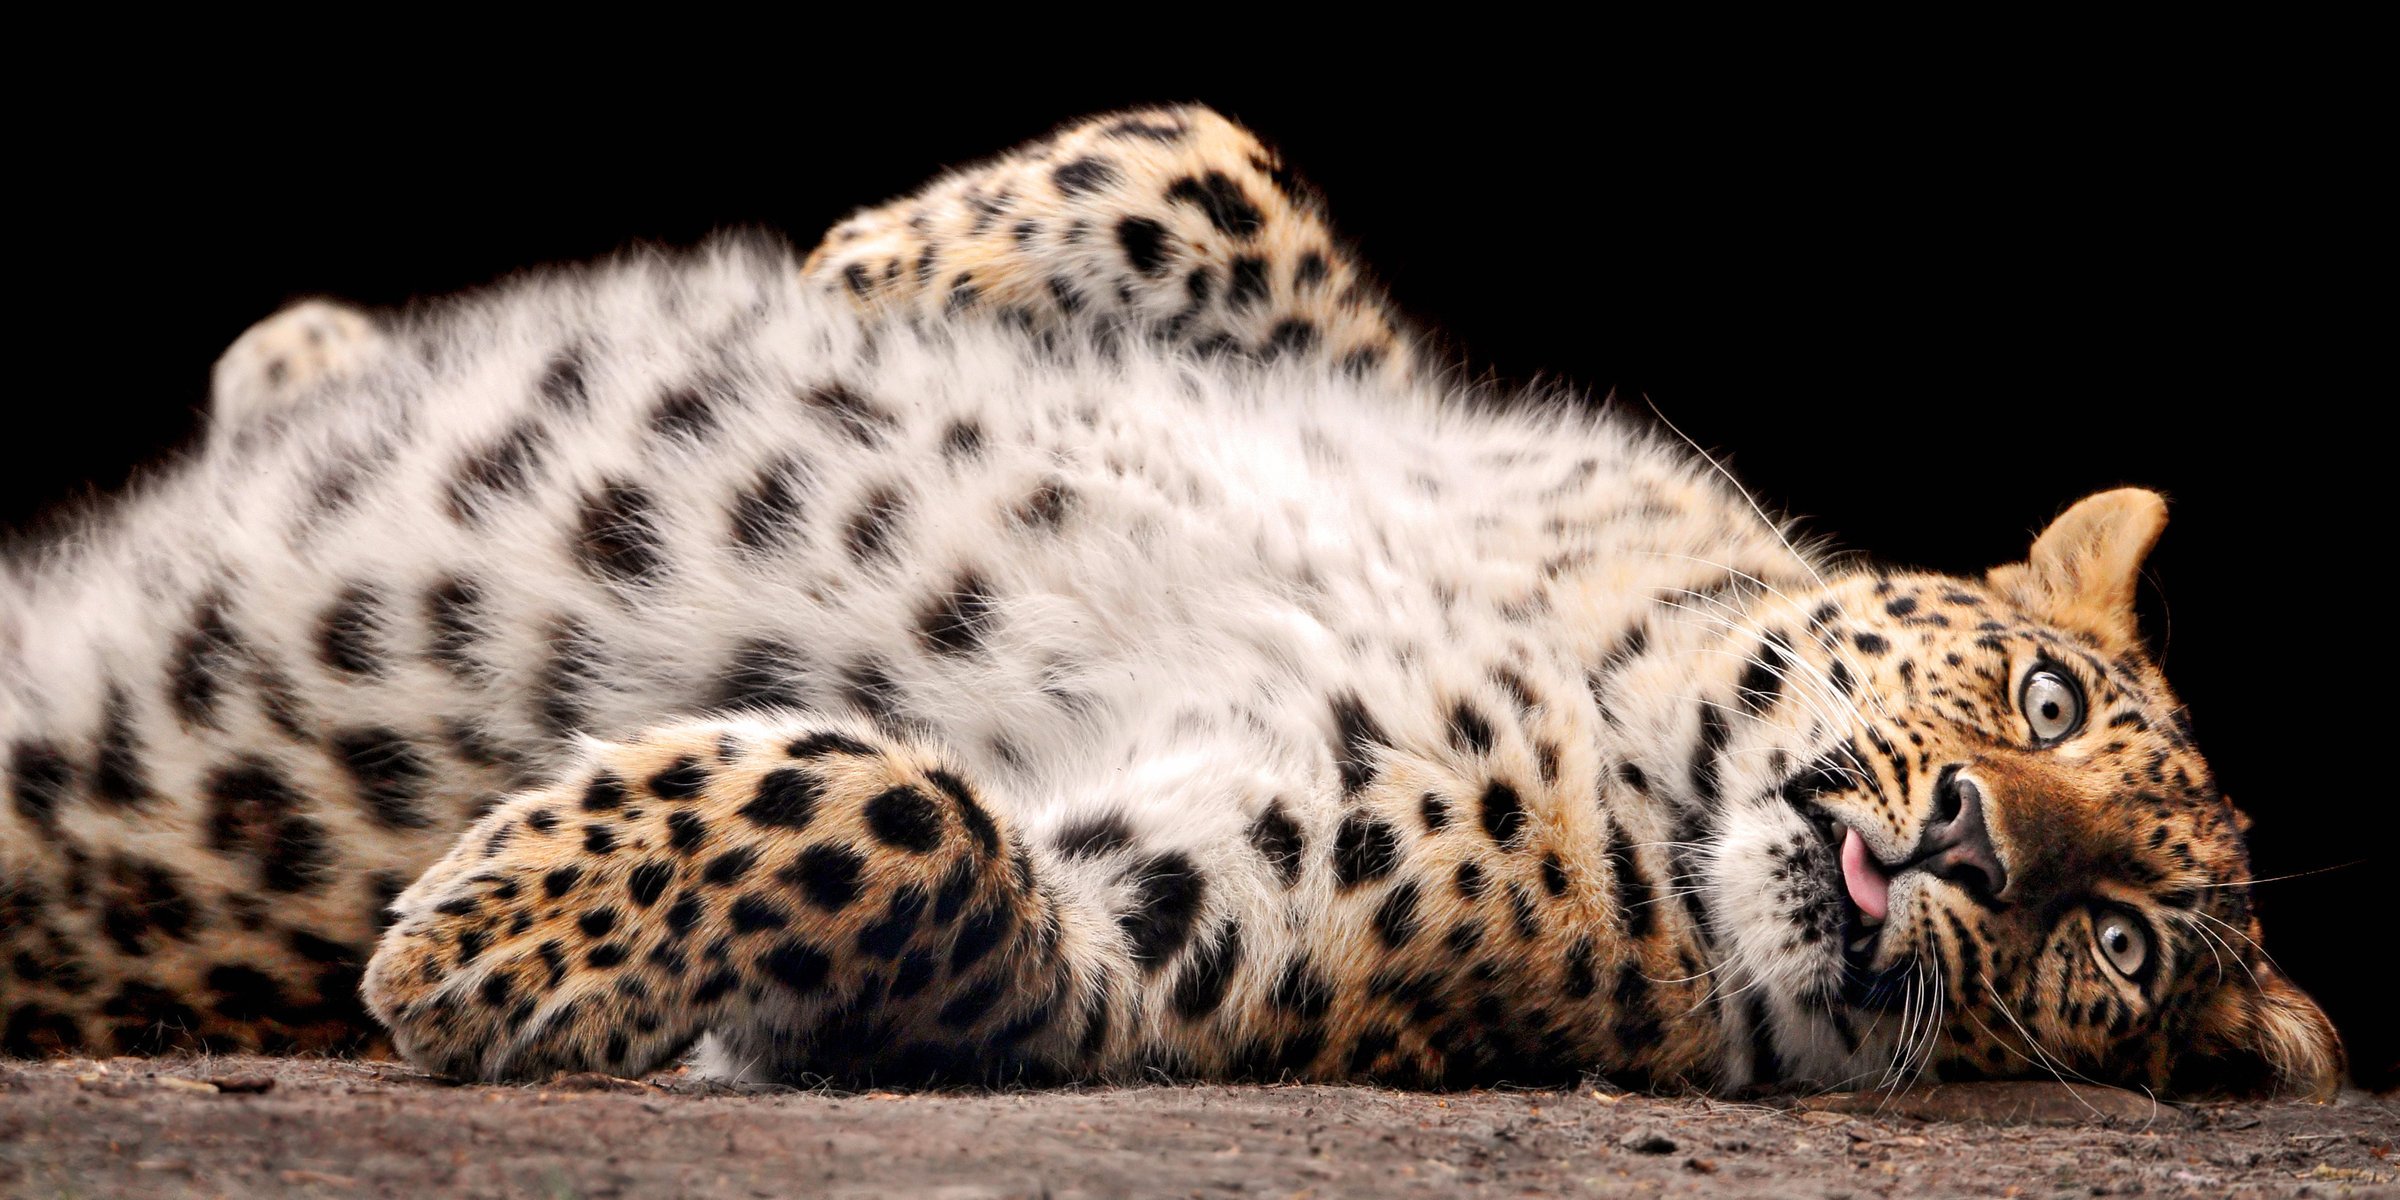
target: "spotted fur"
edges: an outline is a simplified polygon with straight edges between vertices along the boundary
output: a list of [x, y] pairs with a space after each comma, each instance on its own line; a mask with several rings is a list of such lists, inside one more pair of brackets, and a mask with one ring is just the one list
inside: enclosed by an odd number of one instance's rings
[[978, 312], [1026, 330], [1054, 334], [1139, 328], [1202, 352], [1268, 359], [1289, 354], [1396, 381], [1419, 369], [1421, 354], [1380, 290], [1332, 233], [1319, 200], [1257, 136], [1204, 107], [1178, 107], [1116, 114], [1073, 125], [993, 160], [943, 176], [915, 195], [852, 216], [834, 228], [804, 264], [809, 279], [871, 311], [905, 313], [927, 322]]
[[[2164, 517], [2150, 492], [2108, 492], [2069, 509], [2019, 562], [1972, 580], [1835, 564], [1786, 538], [1711, 467], [1627, 421], [1546, 396], [1471, 405], [1442, 385], [1270, 152], [1211, 112], [1174, 108], [1100, 118], [843, 225], [805, 262], [762, 240], [553, 273], [353, 329], [296, 390], [221, 395], [220, 434], [178, 473], [0, 574], [0, 1047], [12, 1054], [374, 1045], [464, 1078], [651, 1069], [701, 1044], [718, 1071], [758, 1079], [1318, 1078], [1430, 1084], [1610, 1077], [1673, 1088], [2065, 1073], [2192, 1091], [2329, 1087], [2340, 1051], [2322, 1017], [2259, 953], [2239, 826], [2131, 621], [2131, 582]], [[2036, 737], [2024, 699], [2033, 673], [2074, 681], [2087, 711], [2071, 735]], [[1890, 919], [1873, 929], [1841, 864], [1852, 838], [1889, 884]], [[2103, 923], [2151, 939], [2142, 967], [2102, 952]], [[295, 316], [245, 344], [288, 343]]]
[[296, 303], [248, 329], [222, 354], [213, 368], [211, 382], [211, 434], [268, 420], [324, 383], [361, 373], [386, 350], [383, 334], [369, 314], [331, 300], [312, 299]]

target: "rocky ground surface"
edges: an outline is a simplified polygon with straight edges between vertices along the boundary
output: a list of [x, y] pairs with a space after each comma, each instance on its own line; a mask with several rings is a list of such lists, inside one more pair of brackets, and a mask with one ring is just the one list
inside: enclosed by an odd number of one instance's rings
[[1857, 1094], [1758, 1104], [1620, 1094], [1601, 1089], [1420, 1094], [1351, 1087], [1156, 1087], [996, 1093], [733, 1092], [674, 1074], [637, 1082], [582, 1075], [532, 1087], [449, 1086], [392, 1063], [221, 1058], [0, 1063], [0, 1195], [15, 1197], [316, 1197], [1241, 1196], [1306, 1197], [1692, 1195], [1749, 1197], [2225, 1195], [2400, 1197], [2400, 1100], [2352, 1094], [2333, 1104], [2162, 1106], [2130, 1093], [2030, 1084], [1940, 1087], [1896, 1097]]

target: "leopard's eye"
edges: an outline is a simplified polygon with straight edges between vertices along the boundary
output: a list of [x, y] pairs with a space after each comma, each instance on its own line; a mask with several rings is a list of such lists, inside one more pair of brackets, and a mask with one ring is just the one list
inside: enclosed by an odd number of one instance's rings
[[2028, 676], [2021, 690], [2020, 705], [2036, 743], [2043, 746], [2054, 745], [2076, 732], [2082, 725], [2084, 714], [2084, 699], [2073, 679], [2062, 670], [2052, 667], [2039, 667]]
[[2093, 926], [2096, 957], [2128, 979], [2136, 978], [2148, 962], [2150, 951], [2148, 935], [2139, 922], [2123, 911], [2103, 909], [2096, 913]]

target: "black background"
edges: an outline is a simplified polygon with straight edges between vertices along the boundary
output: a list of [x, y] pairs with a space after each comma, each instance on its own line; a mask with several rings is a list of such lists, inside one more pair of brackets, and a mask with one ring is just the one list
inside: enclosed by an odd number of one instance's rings
[[1260, 131], [1329, 196], [1335, 219], [1407, 310], [1499, 378], [1556, 380], [1649, 403], [1731, 464], [1762, 499], [1881, 559], [1965, 572], [2013, 558], [2063, 505], [2094, 489], [2135, 482], [2170, 494], [2174, 520], [2151, 566], [2144, 616], [2228, 791], [2255, 816], [2256, 874], [2316, 873], [2259, 887], [2270, 948], [2343, 1024], [2361, 1078], [2390, 1084], [2398, 1046], [2377, 971], [2390, 956], [2394, 825], [2377, 734], [2348, 699], [2386, 671], [2385, 612], [2358, 564], [2391, 540], [2353, 412], [2380, 397], [2353, 374], [2366, 340], [2367, 148], [2344, 133], [2335, 71], [2266, 73], [2224, 46], [2182, 57], [2154, 47], [2026, 55], [1988, 66], [1932, 55], [1913, 68], [1772, 54], [1626, 70], [1629, 52], [1526, 61], [1511, 53], [1258, 85], [1252, 68], [1075, 87], [1053, 70], [821, 78], [806, 56], [722, 64], [679, 49], [616, 71], [454, 62], [375, 72], [350, 62], [308, 73], [125, 67], [104, 83], [132, 108], [52, 105], [21, 121], [15, 282], [14, 431], [0, 457], [0, 527], [27, 528], [71, 497], [108, 493], [192, 436], [212, 357], [248, 324], [301, 294], [385, 304], [647, 239], [685, 244], [724, 224], [780, 227], [803, 245], [847, 211], [1090, 111], [1150, 100], [1202, 99]]

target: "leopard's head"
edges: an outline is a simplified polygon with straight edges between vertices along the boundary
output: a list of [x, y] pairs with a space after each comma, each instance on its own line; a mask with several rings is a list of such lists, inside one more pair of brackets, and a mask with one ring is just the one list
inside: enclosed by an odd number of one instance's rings
[[1762, 998], [1751, 1007], [1758, 1075], [1855, 1083], [1915, 1076], [2082, 1078], [2173, 1093], [2331, 1092], [2341, 1075], [2342, 1049], [2328, 1020], [2261, 950], [2242, 817], [2220, 790], [2195, 744], [2185, 711], [2143, 646], [2133, 606], [2139, 567], [2165, 525], [2165, 504], [2154, 492], [2124, 488], [2080, 501], [2041, 533], [2026, 559], [1976, 578], [1862, 572], [1772, 607], [1751, 677], [1774, 681], [1788, 738], [1780, 770], [1760, 770], [1723, 816], [1710, 865], [1730, 958]]

